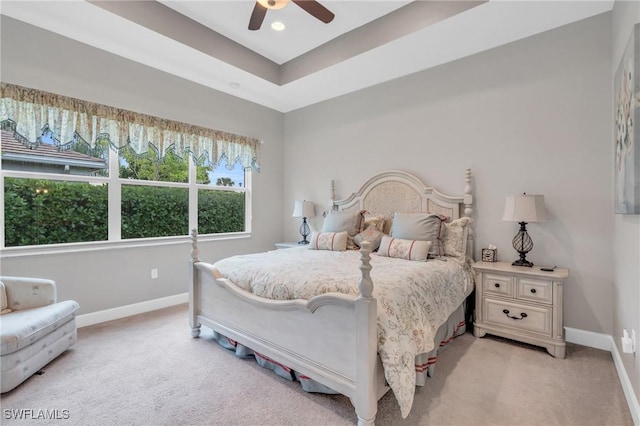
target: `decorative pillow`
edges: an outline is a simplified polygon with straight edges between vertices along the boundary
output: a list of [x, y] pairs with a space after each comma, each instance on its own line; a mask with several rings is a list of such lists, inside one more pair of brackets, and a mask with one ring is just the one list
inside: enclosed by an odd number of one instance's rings
[[359, 247], [363, 241], [367, 241], [371, 243], [371, 250], [374, 251], [378, 249], [380, 245], [382, 239], [385, 234], [372, 225], [373, 226], [368, 226], [361, 232], [354, 237], [354, 241]]
[[2, 281], [0, 281], [0, 314], [3, 314], [12, 312], [12, 310], [8, 308], [8, 304], [6, 290], [4, 285]]
[[365, 230], [369, 227], [373, 227], [379, 231], [384, 233], [385, 221], [385, 217], [382, 215], [373, 215], [363, 210], [364, 214], [363, 215], [364, 219], [363, 230]]
[[444, 234], [446, 217], [442, 215], [423, 213], [395, 213], [391, 230], [391, 236], [395, 238], [413, 240], [432, 241], [429, 254], [433, 256], [442, 256], [444, 252], [442, 241]]
[[347, 232], [318, 232], [314, 231], [311, 235], [309, 249], [318, 250], [343, 251], [347, 249], [347, 239], [348, 235]]
[[443, 241], [444, 255], [447, 256], [457, 257], [461, 259], [464, 259], [466, 255], [466, 249], [468, 230], [471, 219], [467, 217], [462, 217], [449, 223], [445, 223], [445, 231]]
[[415, 261], [421, 261], [426, 262], [431, 245], [431, 241], [410, 240], [394, 238], [384, 235], [380, 244], [378, 255]]
[[323, 224], [322, 232], [341, 232], [346, 231], [348, 235], [347, 248], [351, 249], [358, 248], [353, 241], [353, 237], [357, 234], [362, 231], [364, 221], [363, 217], [364, 211], [358, 211], [354, 212], [350, 211], [345, 212], [341, 211], [331, 211], [325, 216]]

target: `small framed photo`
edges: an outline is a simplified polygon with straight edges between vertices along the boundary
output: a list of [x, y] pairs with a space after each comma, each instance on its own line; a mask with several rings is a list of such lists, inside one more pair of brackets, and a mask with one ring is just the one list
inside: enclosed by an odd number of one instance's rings
[[482, 261], [487, 262], [497, 262], [497, 249], [493, 249], [483, 248], [482, 251]]

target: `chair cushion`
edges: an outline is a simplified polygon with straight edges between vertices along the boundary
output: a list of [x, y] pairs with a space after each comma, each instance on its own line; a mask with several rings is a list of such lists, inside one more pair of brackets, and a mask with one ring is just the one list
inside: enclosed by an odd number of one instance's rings
[[12, 312], [12, 310], [8, 308], [8, 304], [5, 286], [3, 282], [1, 280], [0, 283], [0, 315]]
[[36, 308], [16, 311], [0, 316], [1, 344], [1, 355], [9, 354], [31, 344], [59, 327], [74, 318], [79, 306], [77, 302], [70, 300]]

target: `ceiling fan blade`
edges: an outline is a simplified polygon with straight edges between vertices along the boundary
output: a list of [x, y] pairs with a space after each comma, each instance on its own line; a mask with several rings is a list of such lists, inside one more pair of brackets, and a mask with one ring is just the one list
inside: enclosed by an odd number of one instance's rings
[[329, 23], [333, 20], [335, 15], [330, 11], [318, 2], [314, 0], [292, 0], [294, 3], [316, 18], [325, 23]]
[[250, 18], [248, 29], [251, 30], [256, 30], [260, 29], [265, 17], [267, 10], [266, 8], [256, 1], [252, 14]]

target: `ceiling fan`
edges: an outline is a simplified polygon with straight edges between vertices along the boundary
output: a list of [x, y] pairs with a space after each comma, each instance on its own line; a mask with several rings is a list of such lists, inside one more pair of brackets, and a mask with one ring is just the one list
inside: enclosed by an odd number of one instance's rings
[[257, 0], [250, 19], [248, 29], [251, 30], [256, 30], [260, 29], [268, 9], [276, 10], [284, 7], [291, 1], [319, 20], [325, 23], [328, 23], [332, 21], [335, 15], [330, 11], [315, 0]]

